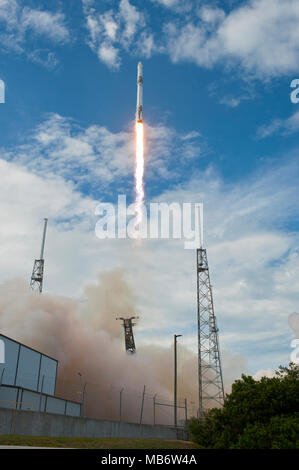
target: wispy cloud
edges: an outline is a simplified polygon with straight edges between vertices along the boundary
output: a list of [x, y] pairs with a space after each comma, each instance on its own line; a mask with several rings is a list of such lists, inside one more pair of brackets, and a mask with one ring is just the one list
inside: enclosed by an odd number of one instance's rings
[[[83, 8], [86, 18], [86, 26], [89, 33], [89, 44], [91, 49], [95, 51], [101, 61], [109, 67], [113, 69], [118, 69], [121, 62], [120, 54], [122, 49], [133, 54], [140, 50], [143, 56], [150, 57], [155, 47], [153, 34], [147, 31], [144, 14], [140, 11], [128, 0], [120, 0], [117, 10], [109, 10], [103, 13], [96, 12], [95, 5], [93, 2], [83, 2]], [[135, 41], [137, 32], [139, 35], [139, 41]]]
[[[122, 51], [132, 54], [137, 52], [149, 55], [156, 53], [168, 54], [173, 62], [190, 61], [201, 67], [208, 68], [220, 63], [228, 67], [235, 66], [248, 76], [252, 76], [264, 79], [296, 72], [299, 59], [298, 37], [299, 7], [297, 0], [249, 0], [233, 7], [229, 12], [215, 6], [198, 6], [197, 2], [177, 2], [173, 0], [155, 0], [154, 4], [170, 8], [170, 14], [162, 17], [159, 41], [155, 40], [152, 26], [145, 5], [143, 10], [139, 10], [128, 0], [121, 0], [118, 9], [108, 11], [102, 14], [97, 13], [93, 4], [84, 2], [91, 45], [98, 55], [108, 66], [118, 68], [120, 64], [120, 56]], [[145, 41], [136, 41], [136, 35], [142, 33]], [[190, 9], [188, 14], [181, 14], [182, 7]], [[102, 54], [105, 49], [110, 50], [110, 54]], [[146, 41], [147, 47], [140, 48], [138, 44], [144, 45]]]
[[289, 118], [283, 119], [274, 119], [268, 124], [260, 126], [257, 131], [257, 138], [265, 138], [270, 136], [276, 133], [287, 135], [292, 134], [299, 131], [299, 111], [294, 112]]
[[184, 13], [191, 10], [193, 0], [150, 0], [155, 4], [173, 10], [180, 13]]
[[[82, 128], [72, 120], [56, 114], [52, 114], [35, 129], [25, 142], [12, 150], [3, 153], [6, 158], [24, 166], [39, 175], [55, 174], [74, 181], [78, 187], [88, 184], [92, 184], [94, 188], [107, 188], [114, 183], [115, 178], [125, 179], [129, 174], [133, 173], [134, 147], [133, 124], [132, 131], [111, 132], [105, 126], [92, 125], [86, 128]], [[159, 180], [182, 177], [180, 170], [185, 167], [190, 169], [190, 161], [202, 156], [202, 151], [201, 147], [203, 139], [198, 131], [181, 134], [172, 129], [160, 124], [154, 126], [146, 125], [147, 153], [147, 177], [159, 177]]]
[[[171, 57], [174, 62], [189, 60], [201, 66], [210, 67], [218, 62], [226, 61], [232, 61], [250, 73], [261, 77], [272, 76], [289, 73], [296, 70], [299, 54], [297, 37], [298, 33], [299, 7], [298, 2], [291, 0], [251, 0], [225, 14], [218, 10], [209, 9], [209, 15], [201, 12], [200, 17], [201, 23], [191, 22], [184, 24], [169, 23], [167, 27], [168, 37], [168, 49]], [[212, 18], [218, 19], [213, 29], [209, 28]], [[284, 31], [283, 39], [279, 32]]]
[[0, 48], [5, 51], [12, 51], [19, 54], [27, 54], [28, 58], [47, 66], [52, 67], [57, 61], [54, 54], [47, 49], [36, 49], [31, 44], [33, 36], [41, 36], [56, 44], [63, 44], [69, 41], [70, 37], [66, 23], [64, 14], [59, 12], [53, 13], [49, 11], [37, 9], [33, 9], [23, 5], [17, 0], [0, 0], [0, 22], [1, 26], [0, 39]]
[[51, 13], [51, 12], [33, 9], [24, 6], [22, 13], [21, 20], [22, 28], [25, 30], [30, 30], [38, 35], [43, 35], [47, 37], [54, 42], [64, 42], [69, 40], [69, 32], [65, 24], [65, 18], [64, 14], [60, 13]]
[[163, 5], [167, 7], [172, 7], [177, 6], [180, 0], [152, 0], [153, 2], [162, 4]]
[[238, 107], [241, 101], [242, 101], [241, 97], [238, 97], [226, 96], [222, 98], [219, 101], [220, 104], [223, 104], [229, 107], [234, 108]]

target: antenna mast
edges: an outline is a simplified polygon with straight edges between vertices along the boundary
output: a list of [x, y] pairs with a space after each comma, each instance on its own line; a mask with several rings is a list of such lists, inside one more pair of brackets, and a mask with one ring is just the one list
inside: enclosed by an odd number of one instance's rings
[[30, 285], [31, 290], [37, 292], [42, 293], [43, 282], [44, 264], [44, 250], [46, 234], [47, 226], [48, 219], [46, 217], [44, 220], [44, 225], [42, 241], [41, 248], [40, 258], [39, 259], [35, 259], [31, 278]]

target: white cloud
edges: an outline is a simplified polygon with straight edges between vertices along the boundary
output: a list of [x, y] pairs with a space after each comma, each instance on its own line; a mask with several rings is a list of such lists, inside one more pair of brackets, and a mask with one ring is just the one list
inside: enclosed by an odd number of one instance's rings
[[86, 18], [87, 28], [89, 32], [91, 40], [90, 45], [92, 46], [90, 47], [95, 47], [98, 35], [101, 33], [101, 22], [97, 20], [94, 16], [90, 15], [87, 15]]
[[132, 40], [137, 30], [144, 26], [144, 18], [143, 14], [139, 12], [135, 6], [130, 4], [129, 0], [121, 0], [119, 6], [119, 13], [121, 18], [124, 22], [123, 40], [129, 44]]
[[299, 131], [299, 111], [294, 112], [289, 118], [285, 119], [273, 119], [270, 124], [260, 126], [257, 131], [257, 138], [265, 138], [270, 136], [275, 133], [286, 134], [291, 134]]
[[222, 98], [219, 101], [220, 104], [223, 104], [229, 107], [234, 108], [238, 107], [241, 101], [241, 98], [239, 97], [230, 97], [226, 96]]
[[0, 0], [0, 16], [1, 20], [5, 20], [8, 24], [14, 25], [16, 16], [17, 14], [18, 4], [16, 0]]
[[151, 0], [153, 4], [157, 6], [161, 6], [177, 13], [182, 14], [186, 14], [186, 13], [191, 11], [192, 10], [192, 6], [193, 0]]
[[99, 21], [102, 26], [104, 31], [103, 31], [107, 38], [109, 38], [111, 41], [115, 41], [116, 37], [116, 34], [119, 27], [118, 23], [113, 19], [113, 13], [112, 11], [108, 11], [102, 15], [99, 15]]
[[69, 33], [65, 25], [65, 16], [61, 13], [51, 13], [46, 11], [36, 10], [30, 9], [32, 8], [25, 7], [22, 12], [21, 20], [24, 29], [29, 29], [33, 31], [37, 34], [46, 36], [50, 39], [55, 42], [66, 42], [69, 38]]
[[154, 2], [159, 3], [167, 7], [172, 7], [177, 5], [180, 1], [181, 0], [151, 0]]
[[256, 69], [261, 72], [272, 75], [291, 72], [294, 68], [298, 60], [299, 49], [298, 44], [299, 32], [298, 34], [299, 11], [299, 5], [297, 1], [291, 0], [253, 0], [243, 7], [232, 12], [223, 23], [219, 31], [219, 37], [223, 42], [227, 52], [233, 57], [239, 58], [243, 65], [250, 70]]
[[[132, 54], [138, 54], [145, 57], [150, 57], [156, 48], [153, 34], [147, 30], [145, 21], [144, 14], [140, 11], [128, 0], [120, 0], [118, 9], [112, 10], [111, 9], [103, 13], [98, 13], [95, 8], [94, 4], [90, 2], [83, 2], [83, 8], [86, 19], [86, 24], [90, 37], [89, 45], [97, 54], [99, 59], [112, 69], [118, 69], [121, 62], [120, 55], [122, 48]], [[138, 41], [136, 41], [136, 36], [138, 32]]]
[[167, 50], [173, 62], [188, 61], [194, 62], [198, 65], [208, 67], [212, 66], [216, 60], [216, 56], [220, 54], [218, 47], [217, 39], [212, 37], [208, 40], [206, 36], [206, 31], [204, 27], [198, 26], [191, 23], [182, 25], [180, 28], [174, 23], [169, 23], [164, 27], [164, 32], [167, 38]]
[[[95, 23], [101, 25], [101, 32], [97, 33], [97, 47], [107, 36], [120, 55], [122, 48], [132, 55], [144, 53], [147, 58], [154, 53], [167, 53], [173, 62], [190, 61], [202, 67], [211, 67], [219, 63], [229, 66], [233, 65], [241, 68], [247, 75], [266, 79], [273, 76], [288, 74], [296, 71], [299, 58], [299, 4], [297, 0], [249, 0], [233, 7], [228, 13], [218, 7], [205, 5], [199, 6], [192, 2], [177, 2], [173, 0], [155, 0], [156, 4], [171, 8], [171, 12], [165, 19], [162, 17], [159, 41], [154, 41], [154, 30], [150, 23], [150, 15], [146, 16], [148, 24], [145, 24], [145, 14], [127, 0], [121, 0], [118, 9], [98, 15], [95, 11], [85, 4], [85, 15], [94, 17], [92, 25], [88, 21], [87, 25], [93, 42], [95, 37]], [[141, 41], [136, 39], [143, 31], [148, 39], [146, 47]], [[102, 28], [104, 20], [108, 26]]]
[[[103, 126], [92, 125], [85, 130], [72, 121], [57, 114], [53, 114], [36, 128], [26, 142], [10, 151], [3, 152], [6, 157], [26, 167], [35, 173], [41, 175], [55, 174], [67, 179], [76, 180], [77, 186], [92, 184], [94, 188], [102, 187], [107, 189], [117, 178], [124, 179], [133, 172], [134, 153], [135, 153], [134, 145], [133, 124], [132, 130], [113, 133]], [[155, 177], [163, 178], [176, 177], [178, 163], [174, 164], [173, 159], [180, 157], [179, 164], [183, 166], [189, 160], [201, 156], [200, 134], [195, 131], [185, 135], [179, 135], [173, 130], [161, 125], [153, 126], [146, 125], [147, 147], [147, 174]]]
[[140, 35], [140, 40], [138, 46], [138, 52], [141, 56], [146, 58], [150, 58], [154, 50], [157, 50], [157, 48], [154, 41], [154, 37], [153, 34], [146, 32], [148, 31], [143, 31]]
[[219, 23], [225, 19], [225, 14], [223, 10], [219, 8], [204, 6], [199, 10], [199, 16], [205, 23], [213, 25]]
[[[69, 41], [69, 32], [65, 23], [65, 16], [61, 13], [52, 13], [48, 11], [24, 7], [16, 0], [0, 0], [0, 21], [1, 25], [0, 42], [0, 48], [9, 51], [13, 51], [19, 54], [26, 53], [28, 57], [34, 61], [41, 63], [47, 66], [53, 66], [56, 62], [55, 55], [47, 50], [39, 50], [32, 49], [31, 42], [31, 35], [43, 36], [52, 42], [57, 43], [64, 43]], [[46, 54], [49, 56], [46, 59], [41, 56]]]
[[28, 52], [28, 58], [33, 62], [40, 64], [49, 69], [53, 69], [58, 65], [59, 61], [56, 56], [55, 53], [47, 50], [41, 49], [36, 49], [32, 52]]
[[[246, 71], [258, 76], [274, 76], [289, 73], [296, 70], [299, 57], [299, 48], [298, 44], [299, 32], [299, 3], [295, 0], [251, 0], [241, 6], [232, 10], [225, 16], [216, 9], [203, 10], [201, 17], [202, 24], [191, 23], [183, 24], [179, 27], [172, 23], [167, 30], [170, 34], [168, 47], [172, 61], [190, 60], [199, 65], [208, 67], [220, 61], [228, 61], [232, 60], [241, 65]], [[210, 24], [212, 20], [218, 21], [217, 26], [212, 31], [206, 27], [206, 23]], [[175, 36], [178, 40], [174, 41]]]
[[[239, 77], [236, 75], [235, 80], [230, 77], [229, 80], [214, 81], [210, 84], [208, 88], [210, 96], [215, 98], [219, 103], [229, 107], [234, 108], [238, 107], [241, 103], [245, 101], [254, 99], [257, 95], [256, 86], [255, 82], [249, 80], [245, 80], [240, 83]], [[238, 91], [231, 93], [230, 89], [235, 87]], [[225, 86], [229, 84], [230, 90]]]
[[[44, 217], [49, 217], [50, 221], [49, 234], [49, 245], [46, 250], [47, 254], [51, 254], [51, 232], [54, 232], [53, 236], [59, 239], [62, 230], [66, 232], [71, 229], [79, 230], [79, 234], [75, 235], [78, 241], [88, 226], [90, 217], [95, 204], [91, 199], [76, 192], [73, 184], [53, 175], [40, 177], [30, 172], [25, 168], [10, 162], [0, 160], [1, 173], [5, 181], [1, 188], [1, 197], [0, 210], [2, 223], [1, 238], [1, 254], [5, 260], [1, 277], [29, 277], [34, 257], [38, 257], [41, 237], [42, 221]], [[62, 253], [53, 253], [54, 264]], [[49, 272], [49, 266], [46, 266], [46, 272]]]
[[98, 48], [98, 55], [99, 59], [105, 63], [108, 66], [112, 68], [118, 68], [120, 64], [119, 51], [116, 47], [109, 43], [105, 43], [100, 44]]

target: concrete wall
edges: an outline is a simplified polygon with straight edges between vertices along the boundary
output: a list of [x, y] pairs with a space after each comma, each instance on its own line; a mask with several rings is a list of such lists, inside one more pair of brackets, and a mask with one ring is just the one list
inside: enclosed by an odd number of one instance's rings
[[65, 416], [53, 414], [0, 408], [0, 434], [6, 434], [61, 437], [89, 437], [93, 438], [100, 437], [106, 438], [117, 437], [128, 437], [137, 438], [141, 437], [148, 438], [158, 438], [187, 440], [187, 434], [181, 429], [159, 425], [140, 425], [133, 423], [122, 423], [111, 421]]

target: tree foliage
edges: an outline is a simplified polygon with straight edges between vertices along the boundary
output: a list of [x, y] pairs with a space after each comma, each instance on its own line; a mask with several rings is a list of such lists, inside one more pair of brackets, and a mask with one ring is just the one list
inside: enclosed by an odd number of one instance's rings
[[219, 409], [212, 409], [207, 412], [203, 420], [199, 420], [194, 418], [190, 421], [189, 426], [191, 437], [194, 441], [208, 448], [258, 448], [262, 449], [273, 448], [298, 448], [299, 424], [299, 366], [290, 362], [289, 367], [280, 367], [273, 378], [264, 377], [257, 381], [250, 376], [243, 376], [232, 385], [232, 392], [226, 396], [223, 408]]

